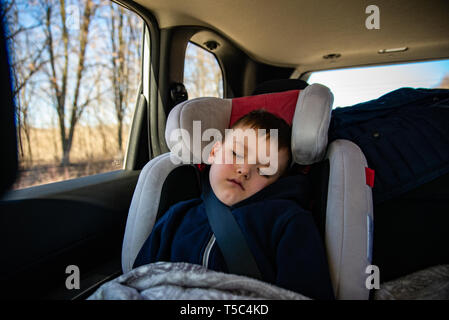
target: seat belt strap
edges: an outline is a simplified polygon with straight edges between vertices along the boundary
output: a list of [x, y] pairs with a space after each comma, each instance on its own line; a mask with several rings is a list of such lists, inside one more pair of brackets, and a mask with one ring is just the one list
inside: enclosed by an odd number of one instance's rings
[[203, 181], [204, 202], [209, 223], [214, 234], [218, 245], [224, 257], [229, 272], [235, 274], [242, 275], [258, 279], [262, 279], [260, 272], [253, 255], [249, 248], [246, 240], [241, 230], [230, 209], [218, 200], [208, 182], [207, 177]]

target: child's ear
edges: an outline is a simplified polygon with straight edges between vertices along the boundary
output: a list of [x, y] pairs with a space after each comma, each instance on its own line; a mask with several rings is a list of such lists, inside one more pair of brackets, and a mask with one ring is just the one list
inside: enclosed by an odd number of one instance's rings
[[208, 159], [208, 163], [211, 164], [213, 163], [216, 156], [218, 152], [222, 145], [220, 141], [217, 141], [213, 146], [210, 152]]

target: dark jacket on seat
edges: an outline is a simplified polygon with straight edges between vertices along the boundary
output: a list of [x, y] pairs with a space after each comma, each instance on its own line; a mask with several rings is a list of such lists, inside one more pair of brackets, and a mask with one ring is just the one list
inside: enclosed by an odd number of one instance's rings
[[[302, 294], [310, 298], [323, 299], [334, 299], [324, 247], [311, 213], [303, 208], [308, 202], [310, 190], [306, 176], [298, 175], [282, 178], [250, 197], [234, 205], [229, 207], [241, 229], [253, 254], [264, 281]], [[175, 204], [157, 221], [149, 237], [144, 244], [135, 261], [134, 268], [144, 264], [159, 261], [184, 262], [205, 265], [210, 269], [227, 273], [226, 263], [218, 245], [210, 240], [213, 234], [209, 224], [202, 197]]]
[[424, 89], [400, 88], [384, 95], [379, 98], [344, 108], [337, 108], [333, 110], [329, 129], [329, 142], [339, 139], [344, 139], [352, 141], [360, 147], [366, 157], [369, 167], [375, 170], [375, 176], [373, 192], [373, 201], [375, 205], [402, 195], [449, 172], [449, 89]]

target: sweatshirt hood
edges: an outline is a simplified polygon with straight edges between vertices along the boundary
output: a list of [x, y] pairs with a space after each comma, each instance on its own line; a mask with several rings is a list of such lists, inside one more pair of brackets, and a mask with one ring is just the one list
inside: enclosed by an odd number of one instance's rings
[[[311, 184], [308, 176], [300, 174], [299, 174], [282, 177], [273, 183], [249, 197], [233, 205], [228, 207], [233, 210], [252, 203], [267, 200], [291, 200], [296, 202], [304, 208], [308, 208], [310, 203], [311, 195]], [[209, 172], [210, 166], [208, 166], [203, 172], [203, 179], [207, 179], [210, 187], [209, 178]]]

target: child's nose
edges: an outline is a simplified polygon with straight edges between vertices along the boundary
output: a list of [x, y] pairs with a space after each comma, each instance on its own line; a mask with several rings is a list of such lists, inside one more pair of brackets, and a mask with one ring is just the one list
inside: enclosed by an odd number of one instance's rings
[[251, 169], [249, 165], [247, 164], [243, 164], [239, 166], [237, 170], [238, 174], [242, 175], [247, 179], [251, 178], [250, 177], [250, 173]]

